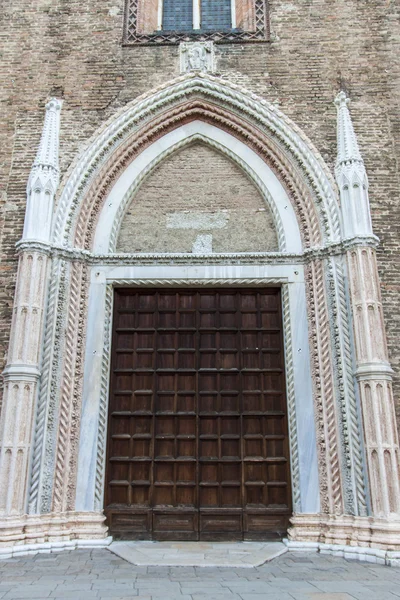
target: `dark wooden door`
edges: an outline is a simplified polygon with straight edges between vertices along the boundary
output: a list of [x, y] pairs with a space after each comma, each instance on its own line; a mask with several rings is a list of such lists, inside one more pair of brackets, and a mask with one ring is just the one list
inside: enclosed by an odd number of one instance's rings
[[180, 289], [115, 289], [113, 343], [109, 416], [105, 510], [111, 534], [118, 539], [203, 540], [265, 539], [284, 535], [291, 512], [291, 496], [280, 289], [228, 289]]

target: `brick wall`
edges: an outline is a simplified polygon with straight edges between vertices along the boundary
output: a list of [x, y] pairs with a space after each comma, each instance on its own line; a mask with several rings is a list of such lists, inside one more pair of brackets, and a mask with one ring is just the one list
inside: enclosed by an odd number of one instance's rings
[[215, 252], [273, 251], [278, 249], [277, 239], [270, 212], [259, 192], [237, 165], [213, 149], [198, 143], [189, 146], [164, 161], [142, 185], [127, 212], [121, 227], [117, 250], [123, 252], [191, 252], [197, 236], [212, 235], [212, 247]]
[[[293, 3], [285, 0], [270, 0], [272, 42], [263, 44], [225, 44], [217, 47], [218, 69], [222, 77], [243, 85], [275, 103], [306, 132], [330, 166], [334, 167], [336, 148], [336, 111], [332, 100], [342, 86], [352, 97], [351, 111], [369, 176], [373, 226], [381, 241], [378, 255], [391, 361], [395, 371], [395, 392], [398, 414], [400, 419], [400, 349], [400, 312], [399, 308], [400, 276], [399, 252], [400, 226], [399, 204], [400, 192], [399, 154], [400, 148], [400, 66], [399, 5], [393, 1], [371, 0], [308, 0]], [[1, 218], [0, 309], [1, 322], [0, 355], [2, 360], [7, 350], [17, 261], [14, 247], [21, 235], [24, 215], [26, 182], [40, 136], [45, 98], [52, 93], [64, 97], [61, 134], [61, 162], [63, 174], [97, 128], [119, 108], [147, 90], [179, 75], [177, 46], [121, 48], [124, 0], [39, 0], [29, 3], [24, 0], [5, 0], [1, 8], [4, 26], [1, 42], [3, 66], [0, 71], [0, 97], [2, 108], [0, 139]]]

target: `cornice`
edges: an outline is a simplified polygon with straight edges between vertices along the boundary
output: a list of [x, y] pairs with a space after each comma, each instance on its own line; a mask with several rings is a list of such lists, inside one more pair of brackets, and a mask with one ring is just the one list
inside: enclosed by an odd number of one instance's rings
[[379, 240], [375, 235], [369, 236], [359, 236], [321, 247], [308, 248], [301, 253], [268, 252], [250, 253], [221, 253], [203, 254], [181, 253], [134, 253], [98, 254], [82, 249], [65, 247], [54, 244], [49, 244], [33, 240], [22, 240], [15, 245], [19, 254], [29, 252], [39, 252], [53, 258], [59, 258], [71, 262], [79, 261], [91, 265], [122, 265], [165, 264], [281, 264], [308, 263], [318, 259], [320, 260], [334, 256], [341, 256], [354, 249], [362, 247], [377, 247]]

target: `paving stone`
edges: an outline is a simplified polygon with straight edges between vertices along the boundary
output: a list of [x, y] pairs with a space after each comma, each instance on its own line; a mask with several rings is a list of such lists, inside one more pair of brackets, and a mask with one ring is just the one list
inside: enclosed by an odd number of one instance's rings
[[246, 594], [248, 593], [241, 594], [242, 600], [293, 600], [293, 596], [284, 592], [277, 592], [273, 593], [263, 594], [264, 593], [256, 594], [252, 593]]
[[291, 594], [294, 600], [354, 600], [354, 596], [350, 596], [349, 594], [345, 593], [306, 593], [302, 592], [296, 593], [296, 592]]

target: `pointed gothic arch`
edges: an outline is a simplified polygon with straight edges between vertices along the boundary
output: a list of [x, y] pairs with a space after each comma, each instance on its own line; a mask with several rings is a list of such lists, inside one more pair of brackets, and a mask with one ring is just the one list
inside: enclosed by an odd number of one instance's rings
[[[301, 130], [268, 101], [218, 78], [201, 74], [188, 74], [164, 85], [125, 106], [98, 131], [64, 177], [54, 215], [51, 235], [44, 240], [28, 225], [19, 249], [32, 257], [31, 264], [44, 259], [50, 270], [48, 291], [41, 280], [31, 294], [43, 300], [44, 334], [35, 336], [37, 356], [43, 339], [41, 371], [10, 365], [7, 372], [9, 386], [21, 376], [32, 383], [31, 398], [38, 397], [33, 432], [30, 472], [25, 458], [22, 486], [18, 484], [18, 494], [7, 490], [6, 506], [19, 518], [17, 538], [25, 540], [30, 523], [39, 529], [44, 523], [55, 535], [105, 537], [102, 510], [112, 295], [114, 285], [177, 286], [281, 284], [283, 292], [285, 342], [295, 515], [293, 537], [304, 540], [347, 540], [363, 527], [370, 508], [357, 386], [354, 380], [353, 336], [350, 322], [346, 252], [361, 242], [344, 235], [337, 188], [325, 162]], [[126, 206], [140, 183], [166, 155], [195, 138], [215, 146], [242, 167], [257, 186], [272, 209], [281, 245], [278, 253], [214, 255], [156, 255], [114, 254], [114, 242]], [[27, 290], [21, 285], [21, 301], [17, 289], [16, 320]], [[21, 282], [29, 276], [25, 261], [21, 261]], [[363, 236], [361, 244], [374, 246], [374, 237]], [[165, 268], [165, 260], [176, 263]], [[23, 518], [26, 505], [30, 516]]]

